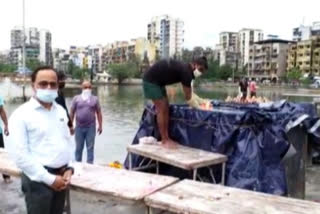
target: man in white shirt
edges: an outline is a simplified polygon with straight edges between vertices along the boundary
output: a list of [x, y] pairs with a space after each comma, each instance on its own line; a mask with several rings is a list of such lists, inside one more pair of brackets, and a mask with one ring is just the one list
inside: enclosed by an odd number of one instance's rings
[[53, 68], [47, 67], [41, 67], [35, 70], [31, 77], [34, 94], [32, 98], [14, 111], [9, 120], [9, 128], [12, 132], [9, 138], [9, 151], [13, 156], [17, 165], [22, 171], [22, 190], [25, 195], [25, 198], [28, 214], [62, 214], [65, 202], [66, 189], [70, 183], [71, 177], [73, 173], [73, 169], [70, 164], [72, 160], [73, 153], [71, 137], [68, 127], [68, 118], [65, 110], [54, 101], [57, 96], [58, 83], [57, 74]]

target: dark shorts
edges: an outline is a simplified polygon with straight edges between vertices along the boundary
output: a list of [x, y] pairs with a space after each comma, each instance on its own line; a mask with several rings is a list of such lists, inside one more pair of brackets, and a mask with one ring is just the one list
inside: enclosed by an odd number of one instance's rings
[[247, 95], [247, 92], [242, 92], [242, 96], [241, 99], [246, 99]]
[[0, 134], [0, 148], [4, 148], [4, 145], [3, 134]]
[[160, 86], [146, 81], [143, 81], [143, 89], [145, 98], [149, 99], [154, 100], [165, 98], [167, 97], [167, 95], [166, 88], [164, 86]]
[[250, 94], [252, 99], [253, 96], [254, 97], [256, 97], [256, 92], [251, 92]]

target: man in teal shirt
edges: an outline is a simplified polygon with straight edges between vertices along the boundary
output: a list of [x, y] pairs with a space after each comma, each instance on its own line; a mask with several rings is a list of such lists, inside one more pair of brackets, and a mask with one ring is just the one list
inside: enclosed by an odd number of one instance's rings
[[[2, 97], [0, 95], [0, 116], [3, 122], [4, 126], [4, 131], [0, 125], [0, 147], [3, 148], [4, 148], [3, 132], [7, 137], [9, 135], [8, 126], [8, 122], [5, 110], [4, 109], [4, 102]], [[5, 183], [10, 183], [10, 176], [6, 175], [3, 175], [3, 180], [4, 178]]]

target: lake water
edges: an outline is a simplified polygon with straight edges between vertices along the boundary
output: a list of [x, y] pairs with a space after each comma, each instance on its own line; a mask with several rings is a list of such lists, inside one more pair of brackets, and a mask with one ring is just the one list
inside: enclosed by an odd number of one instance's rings
[[[139, 122], [146, 102], [143, 97], [142, 86], [124, 86], [110, 85], [108, 86], [98, 86], [94, 93], [98, 95], [103, 113], [103, 133], [96, 137], [95, 154], [95, 163], [104, 164], [117, 160], [122, 162], [126, 156], [126, 146], [131, 143], [139, 126]], [[200, 89], [195, 89], [200, 96], [212, 99], [224, 99], [228, 96], [235, 96], [237, 93], [237, 87], [203, 87]], [[285, 93], [312, 93], [310, 91], [303, 89], [289, 89], [270, 88], [268, 89], [262, 89], [258, 91], [258, 96], [265, 96], [272, 100], [279, 100], [283, 98], [280, 94]], [[5, 80], [0, 83], [0, 95], [7, 99], [17, 96], [21, 96], [21, 86], [14, 84], [7, 80]], [[80, 89], [66, 89], [65, 93], [67, 104], [70, 108], [71, 101], [73, 96], [80, 93]], [[14, 103], [6, 102], [5, 108], [9, 116], [21, 103]], [[183, 103], [183, 95], [179, 89], [172, 102], [177, 103]], [[312, 98], [302, 98], [304, 97], [291, 99], [291, 101], [312, 101]], [[32, 91], [30, 87], [27, 88], [27, 93], [31, 95]], [[318, 92], [316, 91], [312, 91], [313, 94]], [[84, 155], [85, 161], [87, 157]]]

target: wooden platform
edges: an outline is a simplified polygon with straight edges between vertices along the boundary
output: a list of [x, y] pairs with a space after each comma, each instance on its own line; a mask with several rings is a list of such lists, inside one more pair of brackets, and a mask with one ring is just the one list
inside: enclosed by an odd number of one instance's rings
[[[75, 173], [72, 178], [71, 183], [71, 189], [81, 191], [88, 193], [96, 193], [100, 195], [109, 196], [120, 199], [132, 200], [136, 201], [141, 200], [146, 196], [156, 191], [172, 184], [178, 181], [178, 178], [171, 177], [125, 170], [82, 163], [74, 163]], [[5, 173], [14, 176], [20, 176], [20, 169], [18, 169], [13, 161], [9, 158], [7, 153], [2, 149], [0, 149], [0, 173]]]
[[146, 196], [151, 194], [158, 190], [170, 185], [178, 181], [178, 179], [173, 177], [163, 176], [153, 174], [130, 171], [123, 169], [116, 169], [108, 167], [87, 164], [77, 163], [75, 165], [75, 170], [76, 170], [71, 183], [73, 189], [81, 190], [87, 192], [93, 192], [104, 195], [112, 196], [116, 198], [136, 201], [141, 200]]
[[160, 145], [146, 145], [148, 144], [142, 145], [139, 144], [135, 145], [129, 145], [127, 148], [128, 152], [136, 154], [153, 159], [154, 160], [161, 162], [187, 170], [190, 170], [207, 166], [223, 163], [227, 161], [227, 156], [221, 154], [209, 152], [184, 146], [179, 145], [176, 149], [167, 149]]
[[151, 195], [145, 198], [145, 203], [150, 207], [170, 211], [174, 213], [203, 214], [320, 214], [320, 203], [306, 201], [276, 196], [233, 188], [217, 185], [197, 182], [189, 180], [184, 180], [173, 185]]

